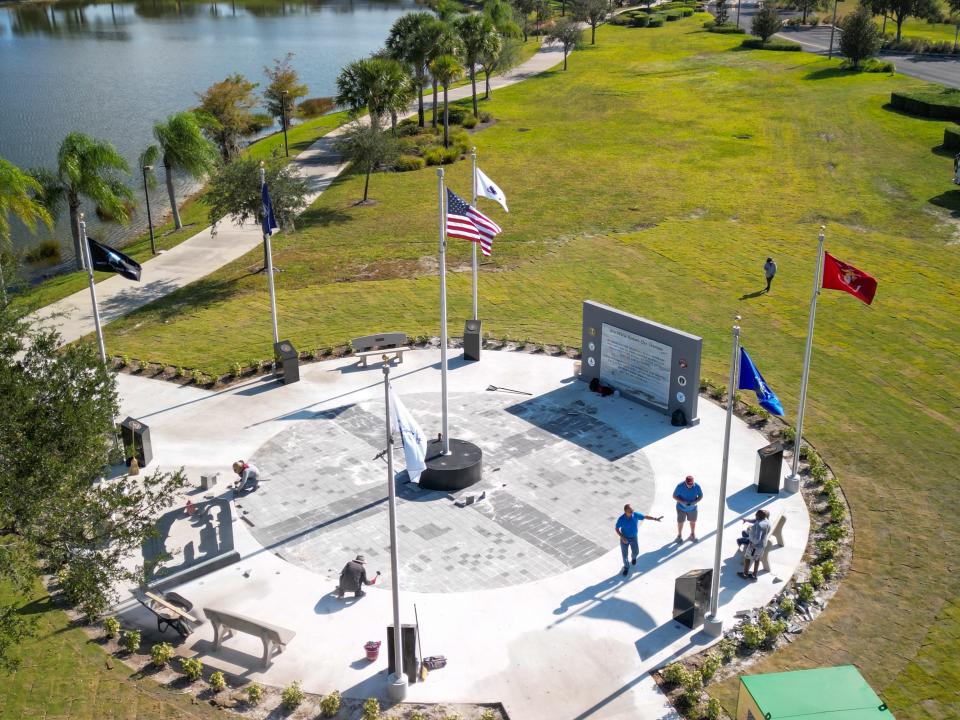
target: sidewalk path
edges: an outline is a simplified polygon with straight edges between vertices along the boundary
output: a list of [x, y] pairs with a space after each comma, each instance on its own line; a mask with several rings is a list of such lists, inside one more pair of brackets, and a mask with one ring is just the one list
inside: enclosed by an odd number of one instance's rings
[[[252, 224], [239, 227], [225, 217], [219, 224], [216, 235], [212, 235], [210, 226], [165, 253], [144, 263], [141, 283], [135, 283], [115, 275], [95, 285], [103, 325], [206, 276], [257, 247], [263, 241], [258, 225]], [[89, 290], [86, 288], [35, 312], [30, 318], [59, 329], [65, 343], [72, 342], [94, 331], [94, 325]], [[333, 149], [336, 138], [343, 133], [342, 127], [321, 138], [294, 160], [309, 185], [308, 205], [313, 203], [316, 199], [347, 166]], [[543, 44], [537, 53], [505, 75], [491, 78], [491, 88], [495, 90], [511, 85], [550, 69], [562, 61], [561, 48]], [[450, 100], [456, 100], [470, 97], [470, 85], [450, 89]], [[415, 114], [415, 108], [403, 117]]]

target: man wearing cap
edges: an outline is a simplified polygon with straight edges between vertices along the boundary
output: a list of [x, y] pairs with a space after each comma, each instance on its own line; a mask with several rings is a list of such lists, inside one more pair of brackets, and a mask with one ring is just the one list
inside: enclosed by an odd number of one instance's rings
[[648, 519], [659, 522], [663, 517], [646, 516], [633, 510], [630, 504], [625, 504], [624, 512], [618, 519], [615, 526], [616, 532], [620, 539], [623, 563], [622, 576], [627, 576], [629, 571], [628, 558], [628, 550], [633, 558], [629, 562], [635, 566], [639, 552], [638, 535], [639, 523], [645, 519]]
[[340, 575], [339, 584], [337, 592], [337, 597], [342, 598], [346, 592], [353, 592], [356, 597], [362, 597], [366, 594], [363, 589], [363, 585], [373, 585], [380, 574], [378, 570], [373, 580], [368, 580], [366, 575], [365, 562], [365, 557], [362, 555], [357, 555], [355, 559], [347, 563], [344, 567]]
[[777, 267], [772, 257], [767, 257], [766, 261], [763, 267], [766, 283], [766, 287], [764, 292], [769, 293], [772, 283], [777, 271]]
[[678, 534], [676, 540], [679, 544], [683, 542], [682, 534], [684, 522], [689, 520], [690, 528], [689, 540], [696, 542], [695, 528], [698, 514], [697, 505], [703, 497], [702, 489], [695, 481], [693, 476], [688, 475], [682, 483], [678, 484], [672, 497], [677, 503], [677, 512]]

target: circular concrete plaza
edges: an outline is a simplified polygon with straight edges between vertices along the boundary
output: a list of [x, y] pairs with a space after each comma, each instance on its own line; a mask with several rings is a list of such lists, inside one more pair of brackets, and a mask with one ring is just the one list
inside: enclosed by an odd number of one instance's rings
[[[405, 589], [422, 592], [455, 592], [505, 587], [557, 575], [603, 556], [619, 543], [612, 528], [625, 500], [646, 513], [654, 499], [655, 474], [643, 450], [598, 411], [583, 383], [572, 382], [537, 398], [501, 390], [449, 395], [450, 435], [477, 443], [484, 451], [483, 481], [456, 495], [421, 489], [407, 477], [400, 445], [395, 456], [402, 583]], [[323, 410], [292, 425], [258, 449], [252, 459], [266, 479], [258, 491], [238, 501], [257, 541], [286, 560], [327, 576], [335, 576], [345, 558], [364, 553], [369, 571], [389, 570], [389, 529], [383, 518], [387, 495], [387, 463], [377, 455], [385, 448], [383, 396]], [[427, 434], [441, 425], [441, 398], [438, 392], [413, 392], [399, 395]], [[650, 412], [637, 407], [632, 418]], [[467, 495], [480, 499], [466, 506]]]

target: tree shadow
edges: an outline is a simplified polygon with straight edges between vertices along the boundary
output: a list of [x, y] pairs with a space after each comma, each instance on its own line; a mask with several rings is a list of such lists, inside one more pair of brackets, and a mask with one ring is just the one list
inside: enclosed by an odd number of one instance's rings
[[345, 223], [351, 220], [351, 216], [336, 208], [326, 207], [321, 207], [314, 204], [297, 219], [298, 225], [301, 229], [308, 227], [326, 227], [332, 225]]
[[[134, 318], [141, 313], [156, 313], [158, 319], [162, 321], [169, 320], [179, 316], [188, 308], [192, 311], [224, 301], [234, 295], [236, 291], [235, 285], [238, 278], [226, 280], [217, 280], [206, 278], [189, 284], [170, 293], [152, 300], [149, 305], [145, 305], [129, 313], [128, 317]], [[122, 297], [118, 297], [115, 302], [122, 303]], [[108, 301], [102, 308], [110, 308]]]
[[956, 218], [960, 217], [960, 189], [953, 189], [929, 199], [929, 202], [934, 205], [950, 211], [952, 217]]
[[845, 77], [859, 73], [859, 71], [850, 69], [845, 69], [837, 67], [830, 67], [828, 68], [822, 68], [818, 70], [812, 71], [803, 76], [803, 80], [825, 80]]

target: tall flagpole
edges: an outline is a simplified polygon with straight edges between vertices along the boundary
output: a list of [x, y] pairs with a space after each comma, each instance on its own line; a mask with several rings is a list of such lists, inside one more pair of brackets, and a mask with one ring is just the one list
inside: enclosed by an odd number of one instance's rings
[[447, 456], [450, 452], [449, 445], [448, 418], [447, 383], [448, 362], [447, 357], [447, 323], [445, 246], [446, 248], [446, 198], [443, 168], [438, 168], [439, 230], [439, 263], [440, 285], [441, 335], [440, 341], [441, 353], [441, 369], [442, 437], [442, 454]]
[[720, 569], [722, 554], [722, 543], [725, 520], [725, 511], [731, 427], [738, 374], [740, 339], [739, 315], [737, 315], [732, 330], [732, 347], [728, 393], [719, 495], [714, 564], [712, 575], [710, 607], [710, 612], [705, 622], [704, 629], [709, 635], [718, 636], [722, 633], [722, 622], [718, 616]]
[[[474, 320], [478, 319], [478, 264], [477, 243], [472, 241], [471, 246], [472, 274], [472, 304], [473, 313], [472, 317]], [[477, 182], [477, 156], [476, 149], [474, 146], [471, 153], [472, 163], [472, 207], [477, 208], [478, 203]]]
[[395, 480], [393, 466], [393, 439], [390, 400], [390, 381], [389, 377], [390, 367], [388, 358], [384, 354], [382, 370], [384, 377], [384, 384], [386, 415], [386, 446], [388, 495], [392, 592], [393, 626], [394, 630], [393, 645], [393, 661], [395, 673], [388, 678], [388, 695], [392, 701], [397, 702], [403, 700], [407, 692], [407, 678], [403, 671], [402, 659], [399, 588], [400, 582], [397, 540], [396, 499]]
[[84, 216], [81, 212], [79, 216], [79, 231], [80, 235], [82, 260], [85, 262], [88, 273], [89, 286], [92, 304], [93, 315], [100, 356], [102, 361], [105, 366], [107, 365], [107, 357], [98, 306], [97, 298], [95, 288], [93, 264], [88, 240], [86, 234], [86, 228]]
[[[263, 232], [263, 240], [265, 244], [266, 256], [266, 269], [268, 277], [268, 282], [274, 343], [279, 343], [279, 338], [277, 316], [272, 256], [271, 239], [271, 233], [268, 229]], [[260, 175], [261, 193], [265, 184], [265, 172], [263, 160], [260, 164]], [[265, 218], [264, 222], [265, 226], [269, 221]]]
[[789, 492], [799, 492], [799, 481], [798, 468], [801, 448], [806, 396], [812, 349], [817, 302], [820, 291], [822, 267], [824, 254], [824, 226], [821, 226], [818, 241], [817, 259], [808, 322], [808, 330], [804, 358], [794, 446], [794, 450], [791, 474], [785, 480], [784, 489]]

